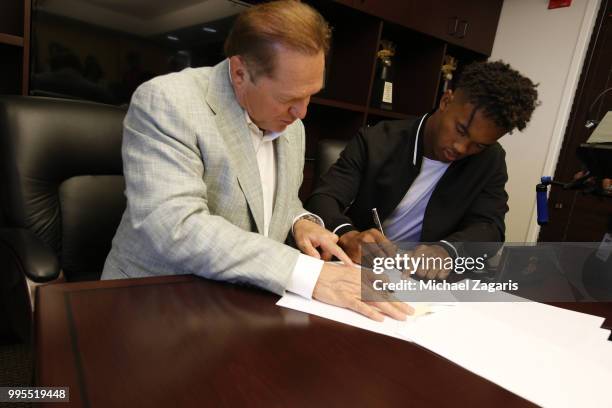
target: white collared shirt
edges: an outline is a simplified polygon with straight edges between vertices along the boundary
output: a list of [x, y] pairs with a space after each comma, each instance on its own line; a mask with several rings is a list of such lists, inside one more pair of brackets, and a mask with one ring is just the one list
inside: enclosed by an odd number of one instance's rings
[[[283, 132], [272, 132], [262, 131], [251, 119], [245, 109], [245, 117], [255, 152], [258, 166], [263, 196], [264, 224], [264, 228], [263, 235], [267, 237], [269, 233], [269, 228], [275, 201], [276, 192], [277, 176], [276, 158], [274, 140], [281, 136]], [[290, 291], [306, 298], [311, 298], [317, 281], [323, 266], [323, 261], [304, 254], [300, 254], [289, 281], [286, 290]], [[299, 216], [293, 221], [295, 224]]]
[[269, 231], [269, 226], [274, 206], [277, 179], [276, 172], [276, 162], [275, 147], [273, 141], [277, 139], [282, 133], [278, 132], [264, 132], [255, 125], [245, 110], [245, 115], [249, 132], [250, 133], [256, 155], [263, 195], [264, 225], [264, 235], [268, 237]]

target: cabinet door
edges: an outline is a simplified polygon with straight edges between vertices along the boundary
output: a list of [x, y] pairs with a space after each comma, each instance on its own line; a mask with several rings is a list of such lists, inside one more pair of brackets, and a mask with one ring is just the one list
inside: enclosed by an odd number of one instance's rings
[[[383, 19], [435, 37], [451, 43], [490, 56], [503, 0], [468, 0], [464, 1], [448, 0], [352, 0], [353, 7]], [[348, 0], [343, 2], [348, 5]]]
[[420, 0], [352, 0], [352, 6], [355, 8], [388, 21], [402, 25], [406, 25], [410, 18], [410, 15], [413, 11], [414, 3]]
[[457, 30], [459, 10], [461, 6], [457, 4], [458, 2], [451, 0], [353, 0], [353, 7], [365, 12], [376, 16], [390, 22], [395, 23], [414, 30], [423, 33], [448, 41], [455, 40], [452, 36]]
[[448, 42], [453, 42], [455, 39], [454, 35], [456, 34], [459, 28], [459, 16], [461, 7], [466, 2], [458, 2], [451, 0], [429, 0], [427, 1], [415, 1], [406, 22], [409, 27], [421, 32], [438, 38]]
[[504, 0], [472, 0], [459, 2], [451, 0], [431, 0], [415, 2], [410, 17], [410, 27], [448, 42], [490, 56], [503, 1]]
[[502, 6], [503, 0], [472, 0], [465, 2], [461, 2], [461, 9], [459, 13], [460, 18], [457, 33], [453, 36], [456, 40], [456, 44], [483, 54], [490, 55], [494, 40]]

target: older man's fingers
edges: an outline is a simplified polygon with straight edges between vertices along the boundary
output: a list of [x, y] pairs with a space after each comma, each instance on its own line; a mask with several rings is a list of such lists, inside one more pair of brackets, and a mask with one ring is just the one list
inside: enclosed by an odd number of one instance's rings
[[371, 319], [379, 322], [384, 320], [384, 315], [378, 311], [373, 307], [357, 299], [352, 299], [347, 306], [350, 309], [367, 317]]
[[321, 257], [318, 251], [316, 250], [308, 239], [304, 239], [304, 240], [300, 242], [299, 246], [300, 250], [306, 254], [315, 258], [320, 259]]
[[333, 255], [345, 264], [350, 266], [354, 266], [354, 264], [350, 257], [346, 254], [342, 248], [335, 243], [330, 242], [329, 244], [328, 244], [324, 247], [322, 247], [323, 250], [328, 252]]
[[408, 312], [404, 312], [402, 308], [397, 306], [394, 302], [371, 302], [371, 304], [377, 308], [383, 313], [388, 316], [396, 320], [402, 321], [407, 319]]

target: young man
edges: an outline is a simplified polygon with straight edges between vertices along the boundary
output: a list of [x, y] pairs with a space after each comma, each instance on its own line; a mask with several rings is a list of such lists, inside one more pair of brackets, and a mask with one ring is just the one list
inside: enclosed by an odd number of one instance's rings
[[[339, 244], [354, 262], [360, 262], [362, 245], [368, 243], [384, 244], [390, 241], [421, 242], [438, 242], [434, 245], [421, 245], [416, 248], [417, 253], [433, 257], [456, 257], [463, 252], [461, 241], [499, 242], [504, 240], [504, 216], [508, 209], [504, 186], [507, 180], [504, 149], [496, 142], [500, 137], [516, 128], [521, 130], [526, 126], [537, 103], [536, 85], [503, 62], [473, 63], [465, 68], [454, 92], [449, 90], [443, 96], [436, 111], [414, 119], [382, 122], [373, 127], [362, 130], [347, 146], [338, 160], [323, 177], [306, 204], [306, 208], [322, 217], [327, 228], [340, 236]], [[415, 272], [421, 277], [445, 279], [450, 271], [443, 269], [421, 269]], [[386, 238], [376, 226], [372, 216], [374, 207], [378, 212]]]
[[[332, 254], [350, 264], [348, 257], [336, 244], [338, 237], [323, 228], [321, 221], [304, 210], [298, 196], [304, 161], [304, 128], [300, 120], [305, 116], [310, 97], [322, 88], [325, 55], [329, 48], [330, 30], [324, 19], [311, 7], [295, 1], [276, 1], [249, 8], [238, 17], [225, 45], [227, 59], [214, 67], [192, 69], [156, 78], [140, 86], [133, 96], [125, 122], [122, 151], [126, 184], [127, 207], [107, 259], [102, 277], [106, 279], [189, 273], [215, 279], [252, 284], [280, 294], [287, 290], [354, 310], [381, 321], [384, 313], [402, 320], [411, 309], [404, 304], [388, 302], [370, 305], [360, 301], [360, 271], [350, 266], [323, 264], [316, 249]], [[283, 244], [291, 231], [299, 248], [309, 256]]]

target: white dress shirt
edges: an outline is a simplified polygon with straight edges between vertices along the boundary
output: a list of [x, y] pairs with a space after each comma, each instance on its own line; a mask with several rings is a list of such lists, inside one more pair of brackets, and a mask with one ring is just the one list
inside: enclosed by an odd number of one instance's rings
[[[269, 228], [275, 201], [277, 176], [276, 159], [274, 140], [279, 137], [282, 133], [263, 131], [254, 124], [245, 109], [245, 115], [257, 160], [263, 195], [264, 223], [264, 236], [268, 236]], [[306, 298], [311, 298], [317, 281], [323, 266], [323, 261], [304, 254], [300, 254], [297, 261], [286, 289]], [[297, 221], [302, 214], [300, 214], [294, 219], [293, 224]]]

